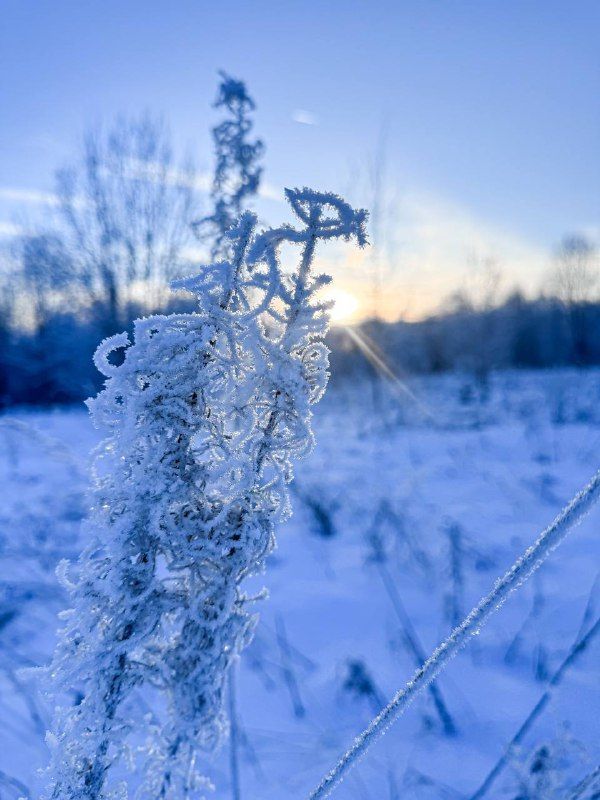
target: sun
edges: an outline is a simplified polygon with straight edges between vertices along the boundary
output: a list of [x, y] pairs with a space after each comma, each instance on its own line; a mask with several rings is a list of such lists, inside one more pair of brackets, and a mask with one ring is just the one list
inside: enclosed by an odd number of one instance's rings
[[350, 323], [355, 317], [359, 307], [359, 300], [352, 294], [342, 289], [333, 288], [327, 292], [327, 300], [333, 301], [334, 305], [331, 311], [331, 318], [334, 323]]

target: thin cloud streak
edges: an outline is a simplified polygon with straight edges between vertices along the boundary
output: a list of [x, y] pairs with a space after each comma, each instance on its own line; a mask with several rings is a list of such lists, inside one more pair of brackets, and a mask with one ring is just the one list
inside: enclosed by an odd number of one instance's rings
[[37, 190], [26, 189], [15, 187], [0, 187], [0, 200], [4, 200], [8, 202], [13, 202], [23, 204], [56, 206], [60, 203], [58, 197], [53, 193]]
[[310, 126], [317, 126], [319, 123], [317, 116], [313, 113], [309, 111], [301, 109], [296, 109], [292, 115], [292, 120], [299, 124]]

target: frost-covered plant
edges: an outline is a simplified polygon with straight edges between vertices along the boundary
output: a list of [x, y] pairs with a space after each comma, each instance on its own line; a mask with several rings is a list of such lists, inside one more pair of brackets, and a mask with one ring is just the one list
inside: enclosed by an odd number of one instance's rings
[[226, 234], [245, 209], [248, 200], [257, 193], [262, 172], [258, 162], [264, 151], [264, 143], [259, 139], [249, 140], [253, 124], [251, 113], [255, 108], [254, 102], [248, 93], [244, 82], [222, 72], [215, 108], [223, 108], [227, 114], [226, 118], [212, 129], [212, 133], [215, 147], [216, 163], [211, 195], [214, 206], [212, 214], [198, 221], [195, 226], [200, 237], [211, 241], [211, 257], [215, 259], [225, 257], [227, 252]]
[[[65, 565], [60, 572], [74, 599], [50, 671], [59, 705], [49, 740], [53, 750], [47, 797], [63, 800], [95, 800], [128, 797], [127, 787], [112, 777], [134, 742], [143, 765], [138, 797], [185, 799], [204, 786], [198, 755], [215, 748], [227, 730], [223, 709], [224, 679], [230, 663], [249, 641], [255, 619], [250, 610], [253, 599], [241, 589], [244, 578], [261, 570], [266, 556], [274, 547], [274, 526], [289, 514], [288, 489], [294, 460], [306, 454], [312, 446], [310, 405], [320, 398], [327, 382], [327, 349], [321, 340], [327, 327], [327, 305], [315, 296], [329, 278], [310, 274], [317, 241], [344, 237], [365, 245], [365, 211], [355, 211], [337, 196], [305, 190], [286, 190], [287, 199], [301, 224], [257, 232], [256, 216], [246, 212], [228, 232], [229, 259], [204, 268], [198, 276], [177, 281], [173, 287], [194, 293], [198, 301], [197, 313], [150, 317], [136, 321], [133, 343], [125, 333], [106, 339], [97, 350], [94, 363], [108, 377], [103, 391], [88, 403], [95, 424], [108, 432], [97, 454], [88, 546], [71, 578]], [[284, 242], [301, 246], [298, 270], [286, 275], [280, 266], [279, 251]], [[144, 721], [132, 700], [142, 685], [154, 690], [154, 715]], [[60, 705], [60, 696], [74, 689], [82, 695], [78, 705]], [[115, 364], [115, 351], [125, 351], [119, 367]]]
[[542, 743], [519, 759], [512, 759], [513, 774], [512, 779], [500, 795], [507, 800], [564, 800], [570, 793], [569, 788], [573, 783], [573, 773], [577, 774], [585, 762], [585, 752], [583, 746], [569, 735], [566, 729], [560, 736], [553, 740]]

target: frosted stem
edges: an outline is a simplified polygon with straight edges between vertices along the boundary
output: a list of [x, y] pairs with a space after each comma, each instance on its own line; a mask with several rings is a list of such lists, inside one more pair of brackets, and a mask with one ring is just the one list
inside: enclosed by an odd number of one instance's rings
[[228, 697], [230, 729], [230, 760], [231, 792], [232, 800], [241, 800], [241, 786], [239, 764], [239, 732], [237, 712], [236, 693], [236, 665], [234, 662], [230, 667], [228, 673]]
[[402, 715], [414, 698], [429, 685], [470, 637], [479, 633], [482, 626], [503, 603], [511, 592], [524, 582], [543, 562], [549, 554], [585, 516], [598, 499], [600, 492], [600, 470], [584, 489], [579, 492], [550, 525], [501, 578], [496, 581], [492, 589], [416, 672], [413, 677], [355, 740], [348, 750], [309, 796], [309, 800], [321, 800], [328, 797], [349, 771], [395, 720]]
[[565, 800], [584, 800], [584, 795], [587, 790], [597, 790], [600, 786], [600, 765], [598, 765], [575, 787]]

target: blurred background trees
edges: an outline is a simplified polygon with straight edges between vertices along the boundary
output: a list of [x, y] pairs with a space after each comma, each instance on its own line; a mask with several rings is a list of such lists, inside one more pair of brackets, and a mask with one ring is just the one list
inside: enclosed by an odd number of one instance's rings
[[175, 162], [169, 131], [162, 120], [145, 114], [137, 118], [118, 117], [110, 127], [90, 129], [84, 134], [81, 149], [71, 165], [56, 172], [57, 210], [48, 229], [23, 235], [5, 252], [0, 293], [3, 314], [0, 336], [4, 344], [0, 368], [0, 404], [49, 404], [79, 401], [93, 392], [98, 382], [90, 359], [98, 340], [127, 327], [136, 316], [162, 309], [169, 300], [168, 283], [190, 263], [185, 251], [194, 241], [191, 224], [199, 209], [197, 197], [197, 176], [191, 160]]
[[85, 307], [93, 309], [107, 333], [128, 322], [130, 305], [157, 310], [164, 302], [168, 282], [181, 270], [183, 249], [192, 241], [190, 226], [196, 211], [196, 173], [191, 161], [175, 164], [169, 132], [163, 121], [146, 114], [136, 119], [119, 118], [108, 130], [97, 129], [86, 132], [78, 162], [57, 173], [57, 189], [65, 252]]
[[597, 299], [598, 277], [598, 255], [592, 243], [581, 235], [571, 235], [565, 237], [560, 244], [555, 255], [555, 268], [552, 276], [554, 292], [564, 307], [568, 334], [569, 357], [572, 362], [579, 366], [594, 362], [595, 358], [590, 341], [590, 327], [593, 323], [589, 312], [592, 302]]
[[[129, 327], [135, 317], [172, 308], [186, 309], [190, 302], [167, 291], [169, 280], [193, 270], [202, 257], [223, 257], [222, 232], [257, 193], [261, 179], [264, 142], [252, 135], [255, 106], [243, 83], [222, 72], [215, 105], [222, 117], [212, 129], [216, 164], [211, 181], [198, 175], [191, 159], [176, 158], [169, 130], [163, 119], [146, 113], [136, 117], [119, 117], [109, 125], [88, 129], [71, 163], [56, 173], [56, 204], [45, 228], [29, 230], [0, 251], [0, 407], [21, 404], [42, 405], [78, 403], [95, 392], [100, 382], [90, 358], [99, 340]], [[502, 271], [493, 254], [474, 255], [468, 263], [464, 285], [441, 303], [437, 313], [409, 323], [400, 297], [396, 323], [380, 318], [380, 272], [401, 269], [395, 233], [393, 190], [387, 184], [382, 153], [376, 158], [369, 186], [374, 198], [372, 265], [363, 278], [373, 283], [371, 318], [354, 327], [352, 334], [343, 325], [330, 333], [333, 381], [373, 379], [372, 358], [365, 355], [364, 344], [396, 374], [464, 371], [480, 401], [486, 399], [489, 374], [493, 369], [600, 365], [600, 268], [595, 243], [581, 234], [567, 234], [550, 257], [547, 278], [537, 297], [525, 297], [518, 289], [504, 289]]]

